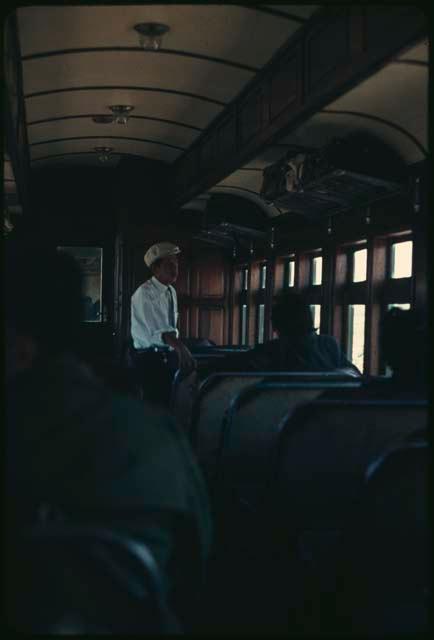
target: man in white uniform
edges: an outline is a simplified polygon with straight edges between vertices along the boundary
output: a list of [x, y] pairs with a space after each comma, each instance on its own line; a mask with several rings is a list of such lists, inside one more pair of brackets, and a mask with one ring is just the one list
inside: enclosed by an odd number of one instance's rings
[[136, 350], [142, 350], [157, 347], [168, 347], [176, 351], [179, 359], [179, 367], [186, 370], [194, 368], [194, 361], [190, 353], [179, 338], [179, 333], [177, 328], [178, 312], [176, 291], [173, 286], [178, 276], [178, 255], [180, 251], [179, 247], [169, 242], [163, 242], [152, 245], [146, 252], [144, 258], [145, 263], [152, 272], [152, 277], [139, 286], [132, 296], [131, 303], [131, 333], [133, 341], [133, 345]]

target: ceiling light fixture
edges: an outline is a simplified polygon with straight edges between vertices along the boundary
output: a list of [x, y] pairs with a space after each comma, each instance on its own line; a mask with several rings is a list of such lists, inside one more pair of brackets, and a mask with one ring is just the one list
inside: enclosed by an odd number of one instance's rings
[[161, 48], [162, 38], [170, 29], [170, 27], [161, 23], [154, 23], [151, 22], [147, 23], [139, 23], [134, 26], [134, 29], [138, 32], [140, 45], [143, 49], [156, 51]]
[[114, 120], [114, 116], [105, 114], [100, 114], [102, 115], [96, 115], [92, 116], [93, 123], [94, 122], [100, 124], [105, 124], [112, 123]]
[[126, 124], [129, 118], [129, 113], [135, 108], [130, 105], [113, 105], [108, 107], [112, 111], [114, 115], [114, 119], [117, 124]]
[[113, 147], [100, 146], [102, 147], [96, 147], [94, 148], [98, 155], [98, 158], [100, 162], [104, 163], [108, 161], [109, 159], [109, 154], [113, 151]]

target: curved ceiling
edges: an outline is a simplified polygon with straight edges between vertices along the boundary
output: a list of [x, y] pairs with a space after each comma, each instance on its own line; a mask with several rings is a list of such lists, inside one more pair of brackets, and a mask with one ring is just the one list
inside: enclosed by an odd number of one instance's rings
[[[425, 159], [428, 153], [428, 99], [429, 65], [428, 40], [424, 41], [402, 53], [387, 65], [317, 113], [273, 146], [268, 148], [256, 158], [221, 181], [217, 186], [223, 188], [238, 189], [241, 195], [245, 189], [258, 195], [262, 187], [263, 168], [283, 158], [287, 149], [294, 145], [319, 149], [336, 137], [341, 137], [356, 131], [369, 132], [389, 145], [409, 165]], [[267, 214], [271, 216], [275, 214], [269, 210]]]
[[[99, 164], [95, 146], [113, 147], [113, 156], [107, 166], [113, 166], [122, 154], [132, 154], [173, 163], [222, 110], [317, 9], [317, 5], [158, 5], [67, 6], [35, 6], [18, 8], [18, 35], [21, 49], [26, 119], [32, 166], [57, 166], [61, 164]], [[171, 27], [159, 51], [143, 51], [133, 26], [141, 22], [163, 22]], [[110, 114], [109, 105], [131, 104], [134, 108], [127, 125], [93, 123], [92, 115]]]

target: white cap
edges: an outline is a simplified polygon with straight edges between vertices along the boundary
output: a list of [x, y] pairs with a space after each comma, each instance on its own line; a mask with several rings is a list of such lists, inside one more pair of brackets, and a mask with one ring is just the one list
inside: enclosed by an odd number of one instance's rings
[[161, 242], [153, 245], [147, 250], [144, 256], [144, 261], [147, 267], [151, 267], [154, 262], [159, 259], [179, 254], [181, 252], [179, 247], [169, 242]]

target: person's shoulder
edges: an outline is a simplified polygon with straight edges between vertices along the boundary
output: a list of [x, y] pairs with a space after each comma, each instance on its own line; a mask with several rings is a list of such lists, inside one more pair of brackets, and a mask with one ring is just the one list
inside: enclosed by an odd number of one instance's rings
[[335, 349], [339, 349], [339, 345], [335, 337], [330, 335], [324, 334], [314, 334], [316, 335], [316, 339], [320, 344], [326, 348]]
[[136, 300], [138, 298], [143, 296], [144, 295], [152, 295], [154, 291], [154, 287], [151, 278], [141, 284], [135, 291], [132, 296], [132, 299]]

